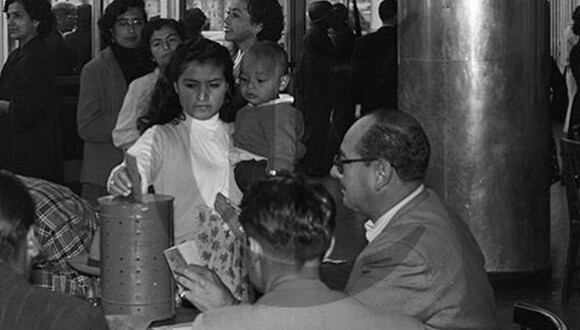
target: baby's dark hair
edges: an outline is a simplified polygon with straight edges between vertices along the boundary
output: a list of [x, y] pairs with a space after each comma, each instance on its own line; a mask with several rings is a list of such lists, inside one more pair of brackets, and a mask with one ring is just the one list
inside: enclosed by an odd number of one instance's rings
[[289, 174], [284, 174], [257, 182], [250, 187], [249, 192], [245, 194], [241, 206], [240, 223], [248, 236], [257, 240], [273, 257], [301, 264], [310, 260], [320, 260], [331, 244], [335, 226], [335, 207], [334, 200], [323, 185], [316, 183], [309, 183], [305, 179]]
[[213, 64], [223, 69], [224, 77], [228, 86], [228, 91], [226, 95], [222, 109], [228, 106], [231, 95], [231, 90], [234, 85], [233, 65], [233, 61], [228, 51], [225, 47], [214, 41], [204, 38], [189, 40], [178, 47], [171, 59], [165, 71], [158, 80], [155, 86], [148, 112], [143, 116], [138, 119], [137, 126], [140, 132], [144, 132], [147, 128], [172, 122], [177, 122], [185, 118], [183, 114], [179, 98], [173, 86], [186, 69], [191, 62], [198, 62], [202, 64]]
[[286, 52], [283, 47], [278, 44], [271, 41], [258, 41], [248, 49], [245, 56], [250, 56], [258, 60], [263, 59], [274, 61], [277, 69], [280, 69], [281, 74], [287, 74], [289, 70], [289, 63], [288, 56]]

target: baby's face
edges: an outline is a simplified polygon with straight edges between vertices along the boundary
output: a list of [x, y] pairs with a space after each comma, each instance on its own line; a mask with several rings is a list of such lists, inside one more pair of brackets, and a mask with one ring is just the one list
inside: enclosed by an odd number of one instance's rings
[[263, 59], [258, 59], [248, 54], [243, 58], [239, 80], [242, 95], [250, 104], [255, 105], [262, 104], [277, 98], [280, 90], [283, 86], [282, 79], [284, 75], [273, 60]]

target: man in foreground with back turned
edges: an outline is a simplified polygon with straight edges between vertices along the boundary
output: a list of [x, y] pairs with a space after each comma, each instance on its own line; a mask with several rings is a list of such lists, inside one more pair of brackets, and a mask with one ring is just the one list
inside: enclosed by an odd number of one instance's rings
[[[292, 176], [283, 175], [255, 183], [244, 197], [240, 219], [242, 229], [247, 234], [245, 259], [251, 282], [264, 295], [253, 305], [242, 305], [212, 310], [201, 315], [194, 322], [193, 329], [375, 329], [423, 329], [420, 323], [398, 313], [388, 312], [377, 313], [341, 292], [333, 291], [320, 281], [319, 268], [321, 261], [333, 238], [335, 223], [335, 206], [331, 196], [322, 185], [309, 183]], [[186, 287], [196, 287], [187, 278], [178, 276], [178, 280]], [[187, 299], [199, 295], [196, 291], [186, 291]], [[188, 269], [183, 269], [184, 274], [189, 274]]]

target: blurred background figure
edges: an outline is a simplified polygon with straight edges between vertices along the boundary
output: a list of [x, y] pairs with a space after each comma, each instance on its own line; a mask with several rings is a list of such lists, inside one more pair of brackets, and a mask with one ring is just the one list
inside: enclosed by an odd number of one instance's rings
[[76, 74], [80, 74], [82, 68], [91, 58], [92, 45], [91, 26], [92, 18], [91, 20], [92, 6], [88, 4], [80, 4], [76, 10], [77, 14], [76, 27], [73, 31], [64, 36], [65, 42], [68, 48], [72, 51], [75, 61], [73, 71]]
[[71, 3], [62, 1], [57, 3], [53, 6], [52, 10], [55, 16], [57, 29], [63, 36], [71, 32], [76, 28], [77, 22], [77, 8]]
[[329, 34], [334, 46], [334, 65], [331, 76], [332, 106], [332, 126], [335, 140], [334, 142], [337, 148], [347, 130], [354, 121], [355, 108], [350, 91], [350, 66], [355, 40], [355, 35], [348, 22], [348, 9], [343, 3], [334, 3], [330, 12], [328, 20], [329, 26]]
[[202, 37], [201, 32], [209, 27], [209, 22], [206, 17], [202, 10], [196, 7], [187, 10], [181, 22], [184, 30], [185, 38], [189, 40], [193, 39], [197, 39]]
[[76, 25], [76, 9], [73, 4], [66, 2], [57, 2], [52, 8], [52, 12], [55, 18], [55, 22], [52, 27], [51, 31], [45, 39], [50, 54], [50, 58], [53, 63], [56, 76], [67, 76], [73, 74], [73, 68], [75, 61], [74, 55], [71, 49], [68, 48], [64, 40], [64, 34], [73, 31]]
[[331, 109], [333, 96], [329, 87], [332, 73], [335, 51], [331, 40], [328, 35], [328, 18], [333, 6], [327, 1], [314, 1], [308, 8], [308, 15], [310, 19], [310, 26], [303, 40], [303, 52], [298, 67], [296, 83], [297, 90], [296, 95], [296, 107], [304, 113], [305, 133], [305, 142], [307, 149], [302, 166], [308, 176], [322, 176], [328, 174], [331, 164], [333, 149], [328, 147]]
[[569, 62], [573, 77], [572, 86], [568, 86], [569, 90], [575, 91], [574, 94], [571, 106], [568, 111], [565, 125], [564, 126], [564, 131], [568, 133], [568, 135], [573, 135], [574, 127], [575, 126], [580, 123], [580, 103], [578, 90], [577, 88], [580, 77], [580, 43], [577, 37], [580, 36], [580, 6], [575, 8], [572, 16], [573, 24], [571, 29], [576, 38], [569, 38], [572, 40], [576, 40], [576, 42], [570, 51]]
[[361, 116], [377, 108], [392, 109], [397, 109], [398, 60], [397, 39], [397, 0], [383, 0], [379, 6], [379, 16], [383, 24], [381, 28], [358, 39], [356, 43], [352, 59], [351, 77], [352, 91], [355, 103], [360, 105]]

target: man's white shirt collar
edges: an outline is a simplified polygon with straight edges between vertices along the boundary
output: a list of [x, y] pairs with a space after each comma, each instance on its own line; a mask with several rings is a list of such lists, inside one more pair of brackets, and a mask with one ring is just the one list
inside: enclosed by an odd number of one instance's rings
[[399, 210], [407, 204], [414, 198], [424, 190], [424, 185], [422, 184], [415, 189], [415, 190], [389, 210], [374, 222], [372, 220], [368, 220], [364, 225], [366, 231], [365, 235], [369, 243], [373, 241], [385, 228]]

